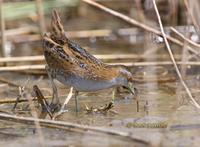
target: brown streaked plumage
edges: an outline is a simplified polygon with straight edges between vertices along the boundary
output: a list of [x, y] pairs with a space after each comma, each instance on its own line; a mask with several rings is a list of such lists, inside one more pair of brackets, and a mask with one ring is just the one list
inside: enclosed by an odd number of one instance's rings
[[[59, 16], [57, 12], [53, 10], [52, 16], [52, 20], [51, 24], [52, 26], [50, 34], [45, 34], [43, 38], [43, 42], [44, 54], [47, 64], [48, 73], [50, 77], [52, 79], [56, 79], [62, 83], [66, 85], [72, 86], [76, 91], [94, 91], [108, 88], [118, 86], [123, 86], [128, 87], [128, 82], [133, 82], [132, 78], [132, 74], [127, 70], [125, 66], [121, 65], [117, 65], [113, 66], [105, 64], [101, 61], [97, 59], [84, 49], [75, 43], [69, 40], [66, 35]], [[55, 92], [54, 97], [57, 97], [57, 92], [55, 85], [51, 79], [54, 91]], [[56, 104], [59, 103], [58, 98], [53, 98], [52, 104]], [[132, 94], [134, 92], [131, 90]]]

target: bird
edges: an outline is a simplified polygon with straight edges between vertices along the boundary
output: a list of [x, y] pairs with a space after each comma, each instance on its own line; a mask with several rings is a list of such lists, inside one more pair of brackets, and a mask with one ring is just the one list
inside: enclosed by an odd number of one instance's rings
[[58, 94], [56, 86], [54, 82], [55, 79], [65, 85], [73, 87], [75, 91], [75, 96], [74, 94], [76, 105], [76, 111], [78, 111], [78, 92], [91, 92], [109, 88], [114, 87], [122, 86], [129, 90], [134, 96], [135, 90], [130, 87], [130, 83], [133, 83], [133, 78], [132, 73], [128, 70], [126, 66], [122, 65], [109, 65], [96, 58], [92, 55], [86, 50], [76, 43], [68, 39], [63, 26], [59, 15], [57, 11], [53, 9], [52, 13], [51, 24], [51, 29], [49, 33], [45, 33], [43, 37], [43, 49], [44, 55], [46, 62], [46, 70], [48, 75], [50, 79], [53, 90], [53, 97], [51, 103], [51, 108], [53, 112], [61, 106], [60, 101], [58, 97]]

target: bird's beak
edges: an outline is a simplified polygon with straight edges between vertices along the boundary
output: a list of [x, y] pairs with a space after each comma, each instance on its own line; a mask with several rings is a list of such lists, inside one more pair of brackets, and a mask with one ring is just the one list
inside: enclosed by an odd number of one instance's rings
[[136, 88], [131, 85], [133, 84], [128, 84], [128, 86], [124, 87], [129, 91], [131, 91], [129, 92], [133, 95], [137, 95], [137, 89]]

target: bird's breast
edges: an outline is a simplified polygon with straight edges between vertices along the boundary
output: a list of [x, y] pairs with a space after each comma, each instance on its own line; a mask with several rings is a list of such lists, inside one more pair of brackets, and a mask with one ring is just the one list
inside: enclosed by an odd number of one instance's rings
[[87, 79], [83, 77], [78, 76], [72, 73], [70, 73], [60, 72], [56, 74], [56, 79], [63, 84], [66, 85], [73, 87], [78, 91], [86, 92], [90, 92], [104, 89], [109, 88], [115, 86], [116, 86], [116, 84], [115, 80], [99, 80]]

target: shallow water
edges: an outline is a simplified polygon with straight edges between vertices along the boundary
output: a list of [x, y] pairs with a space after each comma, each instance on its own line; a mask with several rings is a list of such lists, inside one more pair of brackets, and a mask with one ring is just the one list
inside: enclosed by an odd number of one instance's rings
[[[116, 95], [113, 109], [116, 113], [108, 112], [105, 114], [99, 113], [87, 114], [85, 110], [85, 103], [88, 106], [98, 107], [106, 104], [111, 101], [113, 88], [92, 93], [80, 93], [79, 100], [80, 111], [77, 116], [75, 112], [74, 99], [72, 98], [66, 108], [68, 111], [59, 117], [58, 120], [76, 123], [84, 125], [97, 126], [116, 129], [116, 130], [132, 132], [134, 137], [150, 141], [153, 145], [158, 145], [161, 143], [165, 145], [175, 146], [183, 144], [182, 142], [187, 137], [187, 143], [200, 140], [197, 136], [198, 132], [196, 129], [190, 129], [179, 128], [176, 126], [171, 131], [165, 128], [167, 123], [169, 128], [174, 125], [181, 124], [181, 125], [188, 124], [196, 124], [200, 119], [199, 115], [197, 114], [192, 106], [186, 105], [182, 106], [177, 109], [177, 95], [174, 91], [174, 83], [157, 84], [153, 83], [149, 83], [137, 84], [136, 82], [135, 87], [137, 87], [139, 99], [139, 113], [136, 109], [136, 100], [130, 97], [129, 93], [121, 92]], [[125, 139], [103, 134], [97, 134], [95, 135], [88, 132], [82, 133], [71, 132], [62, 130], [46, 128], [42, 128], [43, 135], [45, 142], [48, 146], [63, 146], [67, 145], [84, 146], [132, 146], [133, 142]], [[14, 144], [17, 146], [39, 146], [38, 134], [34, 126], [2, 121], [0, 135], [1, 140], [0, 145], [12, 146]], [[26, 110], [24, 104], [19, 104], [15, 113], [18, 113], [19, 116], [29, 116], [29, 110]], [[47, 78], [38, 83], [38, 84], [45, 94], [44, 87], [49, 87]], [[67, 94], [68, 90], [61, 84], [57, 83], [59, 90], [59, 94]], [[13, 105], [9, 104], [1, 105], [1, 110], [9, 110]], [[142, 144], [134, 143], [134, 146], [143, 146]], [[149, 107], [147, 112], [144, 107]], [[25, 109], [24, 111], [19, 111], [19, 109]], [[64, 101], [64, 97], [62, 97], [61, 101]], [[34, 78], [31, 83], [34, 84]], [[11, 91], [6, 94], [10, 95]], [[126, 98], [128, 94], [129, 98]], [[148, 101], [148, 106], [146, 104]]]
[[[99, 113], [87, 114], [85, 110], [85, 105], [96, 107], [103, 106], [111, 101], [113, 88], [91, 93], [80, 93], [78, 97], [79, 101], [80, 111], [76, 115], [75, 108], [74, 98], [71, 99], [66, 108], [68, 111], [56, 119], [58, 120], [92, 126], [98, 126], [132, 133], [133, 137], [145, 140], [151, 142], [151, 146], [198, 146], [200, 140], [199, 127], [198, 125], [200, 120], [199, 113], [189, 102], [187, 94], [178, 81], [173, 66], [147, 66], [143, 67], [129, 67], [135, 77], [139, 78], [140, 82], [135, 82], [134, 85], [138, 90], [139, 112], [137, 110], [136, 99], [131, 97], [128, 93], [123, 92], [116, 95], [114, 103], [113, 112], [108, 112], [105, 114]], [[140, 56], [145, 52], [147, 55], [143, 58], [136, 58], [129, 60], [123, 60], [128, 62], [145, 61], [157, 61], [158, 56], [154, 60], [153, 56], [157, 56], [158, 53], [168, 55], [164, 48], [156, 49], [155, 43], [151, 39], [150, 43], [145, 40], [139, 41], [135, 44], [132, 42], [136, 36], [128, 36], [121, 38], [114, 36], [105, 38], [93, 38], [77, 40], [81, 46], [86, 46], [89, 51], [93, 54], [124, 54], [135, 53]], [[104, 146], [110, 147], [123, 146], [146, 146], [143, 144], [134, 142], [127, 139], [109, 135], [92, 133], [88, 131], [83, 133], [42, 127], [42, 133], [45, 145], [47, 146]], [[35, 126], [15, 123], [8, 121], [0, 121], [0, 146], [25, 146], [41, 146], [38, 133], [35, 129]], [[34, 75], [21, 72], [8, 72], [0, 74], [0, 76], [20, 85], [24, 85], [29, 78], [29, 82], [25, 87], [30, 89], [26, 92], [31, 93], [33, 85], [38, 85], [44, 95], [51, 95], [51, 91], [50, 83], [46, 76]], [[199, 96], [199, 67], [188, 67], [184, 79], [197, 99]], [[41, 42], [25, 44], [18, 45], [11, 55], [17, 56], [42, 54]], [[14, 113], [11, 110], [14, 104], [0, 104], [0, 110], [20, 116], [30, 116], [30, 110], [27, 103], [20, 103]], [[1, 98], [16, 98], [18, 94], [18, 88], [5, 85], [0, 92]], [[66, 87], [56, 81], [59, 91], [59, 95], [66, 95], [61, 98], [63, 102], [69, 91], [69, 87]], [[160, 83], [156, 80], [167, 78], [173, 81]], [[160, 60], [169, 62], [169, 58]], [[122, 60], [115, 61], [108, 62], [122, 62]], [[180, 53], [180, 50], [175, 50], [176, 53]], [[27, 45], [31, 49], [27, 51]]]

